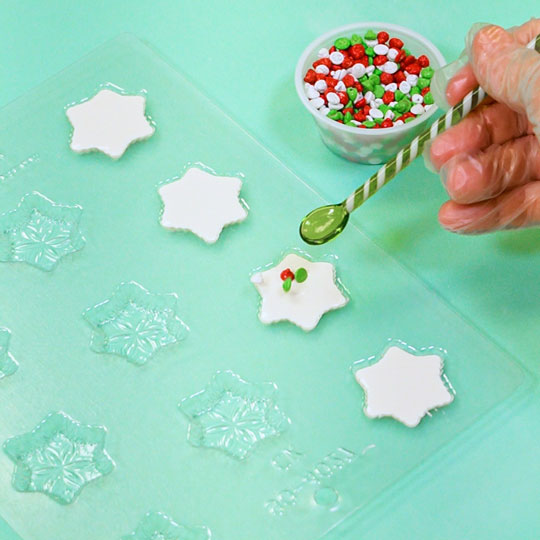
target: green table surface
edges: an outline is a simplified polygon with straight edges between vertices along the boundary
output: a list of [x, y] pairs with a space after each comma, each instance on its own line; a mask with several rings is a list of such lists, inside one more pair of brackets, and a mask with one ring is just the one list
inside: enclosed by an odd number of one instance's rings
[[[344, 1], [338, 2], [220, 0], [192, 2], [177, 0], [56, 1], [4, 0], [0, 4], [0, 43], [2, 47], [0, 105], [6, 104], [110, 38], [127, 31], [136, 34], [184, 72], [207, 94], [287, 165], [327, 198], [338, 201], [376, 169], [347, 162], [331, 154], [321, 143], [310, 116], [300, 104], [295, 93], [292, 74], [299, 54], [312, 39], [334, 27], [362, 20], [385, 20], [410, 27], [429, 37], [450, 60], [461, 52], [465, 32], [474, 21], [489, 21], [509, 27], [539, 14], [537, 1], [525, 0], [511, 4], [498, 0], [432, 2], [415, 0], [407, 3], [388, 0], [377, 3]], [[450, 304], [524, 364], [537, 378], [540, 374], [539, 327], [540, 236], [538, 231], [522, 231], [470, 238], [454, 236], [438, 228], [436, 212], [445, 195], [439, 180], [418, 161], [354, 216], [357, 223], [383, 247], [413, 271]], [[537, 539], [540, 534], [540, 391], [535, 391], [487, 434], [469, 439], [442, 463], [432, 480], [412, 484], [385, 502], [384, 520], [375, 515], [347, 538], [378, 539]], [[0, 540], [18, 539], [0, 519]]]

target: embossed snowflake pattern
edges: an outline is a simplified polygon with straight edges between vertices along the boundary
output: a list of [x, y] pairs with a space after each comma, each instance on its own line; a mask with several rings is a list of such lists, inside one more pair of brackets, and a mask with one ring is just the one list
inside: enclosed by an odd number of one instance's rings
[[56, 266], [60, 259], [83, 248], [85, 244], [85, 240], [79, 229], [79, 223], [82, 212], [81, 206], [69, 206], [56, 204], [36, 191], [24, 196], [17, 208], [0, 216], [0, 262], [24, 262], [46, 271], [52, 271]]
[[194, 445], [221, 449], [230, 455], [239, 459], [244, 459], [256, 444], [265, 438], [279, 435], [287, 429], [290, 421], [279, 408], [275, 402], [276, 386], [272, 383], [255, 384], [244, 381], [237, 374], [228, 371], [216, 373], [206, 389], [181, 401], [179, 408], [190, 420], [188, 435], [189, 442]]
[[104, 427], [83, 425], [62, 412], [57, 412], [49, 415], [31, 432], [8, 439], [4, 444], [4, 451], [15, 464], [13, 483], [15, 490], [23, 492], [42, 492], [61, 504], [70, 504], [86, 484], [111, 472], [115, 465], [104, 448], [106, 431]]
[[149, 512], [144, 517], [139, 524], [134, 532], [123, 537], [122, 540], [210, 540], [210, 531], [205, 527], [190, 527], [177, 523], [168, 516], [160, 512]]
[[11, 335], [10, 331], [8, 329], [0, 327], [0, 379], [1, 379], [14, 373], [18, 369], [18, 365], [14, 358], [9, 352], [9, 346]]
[[94, 329], [90, 345], [96, 352], [113, 354], [124, 357], [130, 362], [139, 365], [143, 364], [161, 348], [177, 342], [186, 336], [188, 328], [177, 315], [178, 307], [178, 297], [174, 294], [152, 294], [136, 282], [122, 283], [114, 292], [111, 298], [87, 310], [83, 315]]

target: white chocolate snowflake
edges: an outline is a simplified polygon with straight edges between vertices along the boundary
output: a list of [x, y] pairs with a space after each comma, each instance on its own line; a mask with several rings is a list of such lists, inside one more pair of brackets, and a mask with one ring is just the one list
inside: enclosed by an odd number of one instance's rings
[[365, 391], [364, 413], [370, 418], [378, 418], [386, 416], [390, 416], [409, 427], [416, 427], [423, 417], [432, 409], [447, 405], [453, 401], [455, 395], [449, 391], [442, 378], [443, 360], [438, 354], [414, 354], [398, 346], [391, 346], [385, 351], [377, 362], [369, 366], [358, 369], [355, 373], [355, 378]]
[[[278, 265], [265, 271], [256, 273], [250, 279], [262, 297], [259, 314], [259, 319], [266, 324], [287, 320], [308, 331], [316, 327], [320, 319], [326, 312], [340, 308], [347, 304], [348, 299], [337, 286], [335, 280], [335, 268], [330, 262], [312, 262], [296, 254], [292, 253], [286, 256]], [[290, 290], [286, 291], [283, 286], [284, 281], [281, 276], [282, 271], [289, 269], [295, 274], [299, 268], [304, 268], [307, 272], [307, 279], [299, 283], [293, 279]]]
[[73, 151], [80, 153], [98, 150], [115, 159], [120, 158], [131, 143], [149, 138], [154, 133], [155, 129], [145, 116], [145, 97], [138, 95], [123, 95], [108, 89], [103, 89], [90, 99], [82, 103], [68, 108], [65, 113], [73, 127], [73, 132], [70, 146]]
[[240, 200], [239, 195], [243, 182], [237, 177], [220, 176], [214, 175], [197, 167], [190, 167], [181, 178], [160, 187], [158, 191], [164, 205], [160, 223], [163, 227], [173, 230], [184, 230], [191, 231], [208, 243], [216, 242], [225, 226], [243, 221], [247, 216], [247, 210]]

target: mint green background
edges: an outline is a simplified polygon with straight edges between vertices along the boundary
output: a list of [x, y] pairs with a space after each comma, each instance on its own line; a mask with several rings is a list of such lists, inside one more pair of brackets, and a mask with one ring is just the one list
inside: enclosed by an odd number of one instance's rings
[[[384, 2], [388, 15], [368, 3], [348, 2], [319, 4], [311, 2], [223, 2], [59, 2], [44, 3], [16, 1], [0, 3], [0, 41], [3, 47], [0, 105], [10, 101], [109, 38], [127, 30], [135, 33], [191, 76], [201, 89], [250, 131], [293, 170], [314, 185], [325, 197], [339, 200], [375, 169], [347, 163], [330, 154], [320, 143], [311, 119], [295, 97], [291, 74], [297, 57], [310, 40], [332, 27], [367, 18], [387, 20], [409, 26], [425, 34], [437, 44], [448, 59], [460, 52], [463, 35], [470, 24], [483, 19], [506, 25], [517, 24], [534, 14], [532, 1], [513, 3], [510, 9], [505, 2], [453, 3], [413, 2], [409, 9], [401, 2]], [[540, 273], [540, 239], [537, 231], [504, 233], [481, 238], [458, 238], [438, 229], [435, 215], [444, 193], [437, 180], [418, 161], [355, 216], [355, 220], [382, 245], [507, 350], [519, 358], [533, 372], [540, 375], [538, 288]], [[540, 437], [540, 395], [539, 391], [492, 432], [465, 443], [430, 482], [418, 482], [388, 501], [384, 519], [362, 524], [362, 539], [411, 538], [425, 539], [466, 538], [536, 538], [540, 529], [540, 461], [537, 456]]]

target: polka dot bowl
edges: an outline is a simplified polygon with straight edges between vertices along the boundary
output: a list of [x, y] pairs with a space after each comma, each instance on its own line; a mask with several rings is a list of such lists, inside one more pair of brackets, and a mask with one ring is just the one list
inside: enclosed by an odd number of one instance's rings
[[305, 94], [304, 83], [304, 75], [318, 57], [318, 51], [323, 47], [329, 48], [339, 36], [350, 37], [353, 33], [364, 35], [370, 28], [376, 32], [387, 31], [391, 37], [399, 37], [414, 56], [418, 56], [423, 54], [427, 55], [433, 68], [437, 69], [446, 64], [445, 58], [433, 43], [413, 30], [395, 24], [380, 22], [364, 22], [339, 27], [324, 34], [311, 43], [303, 52], [297, 64], [295, 74], [295, 86], [300, 99], [308, 111], [312, 114], [323, 141], [332, 152], [351, 161], [372, 164], [379, 164], [387, 161], [431, 123], [438, 108], [433, 106], [426, 112], [412, 121], [399, 126], [381, 129], [363, 129], [342, 124], [328, 118], [312, 106]]

